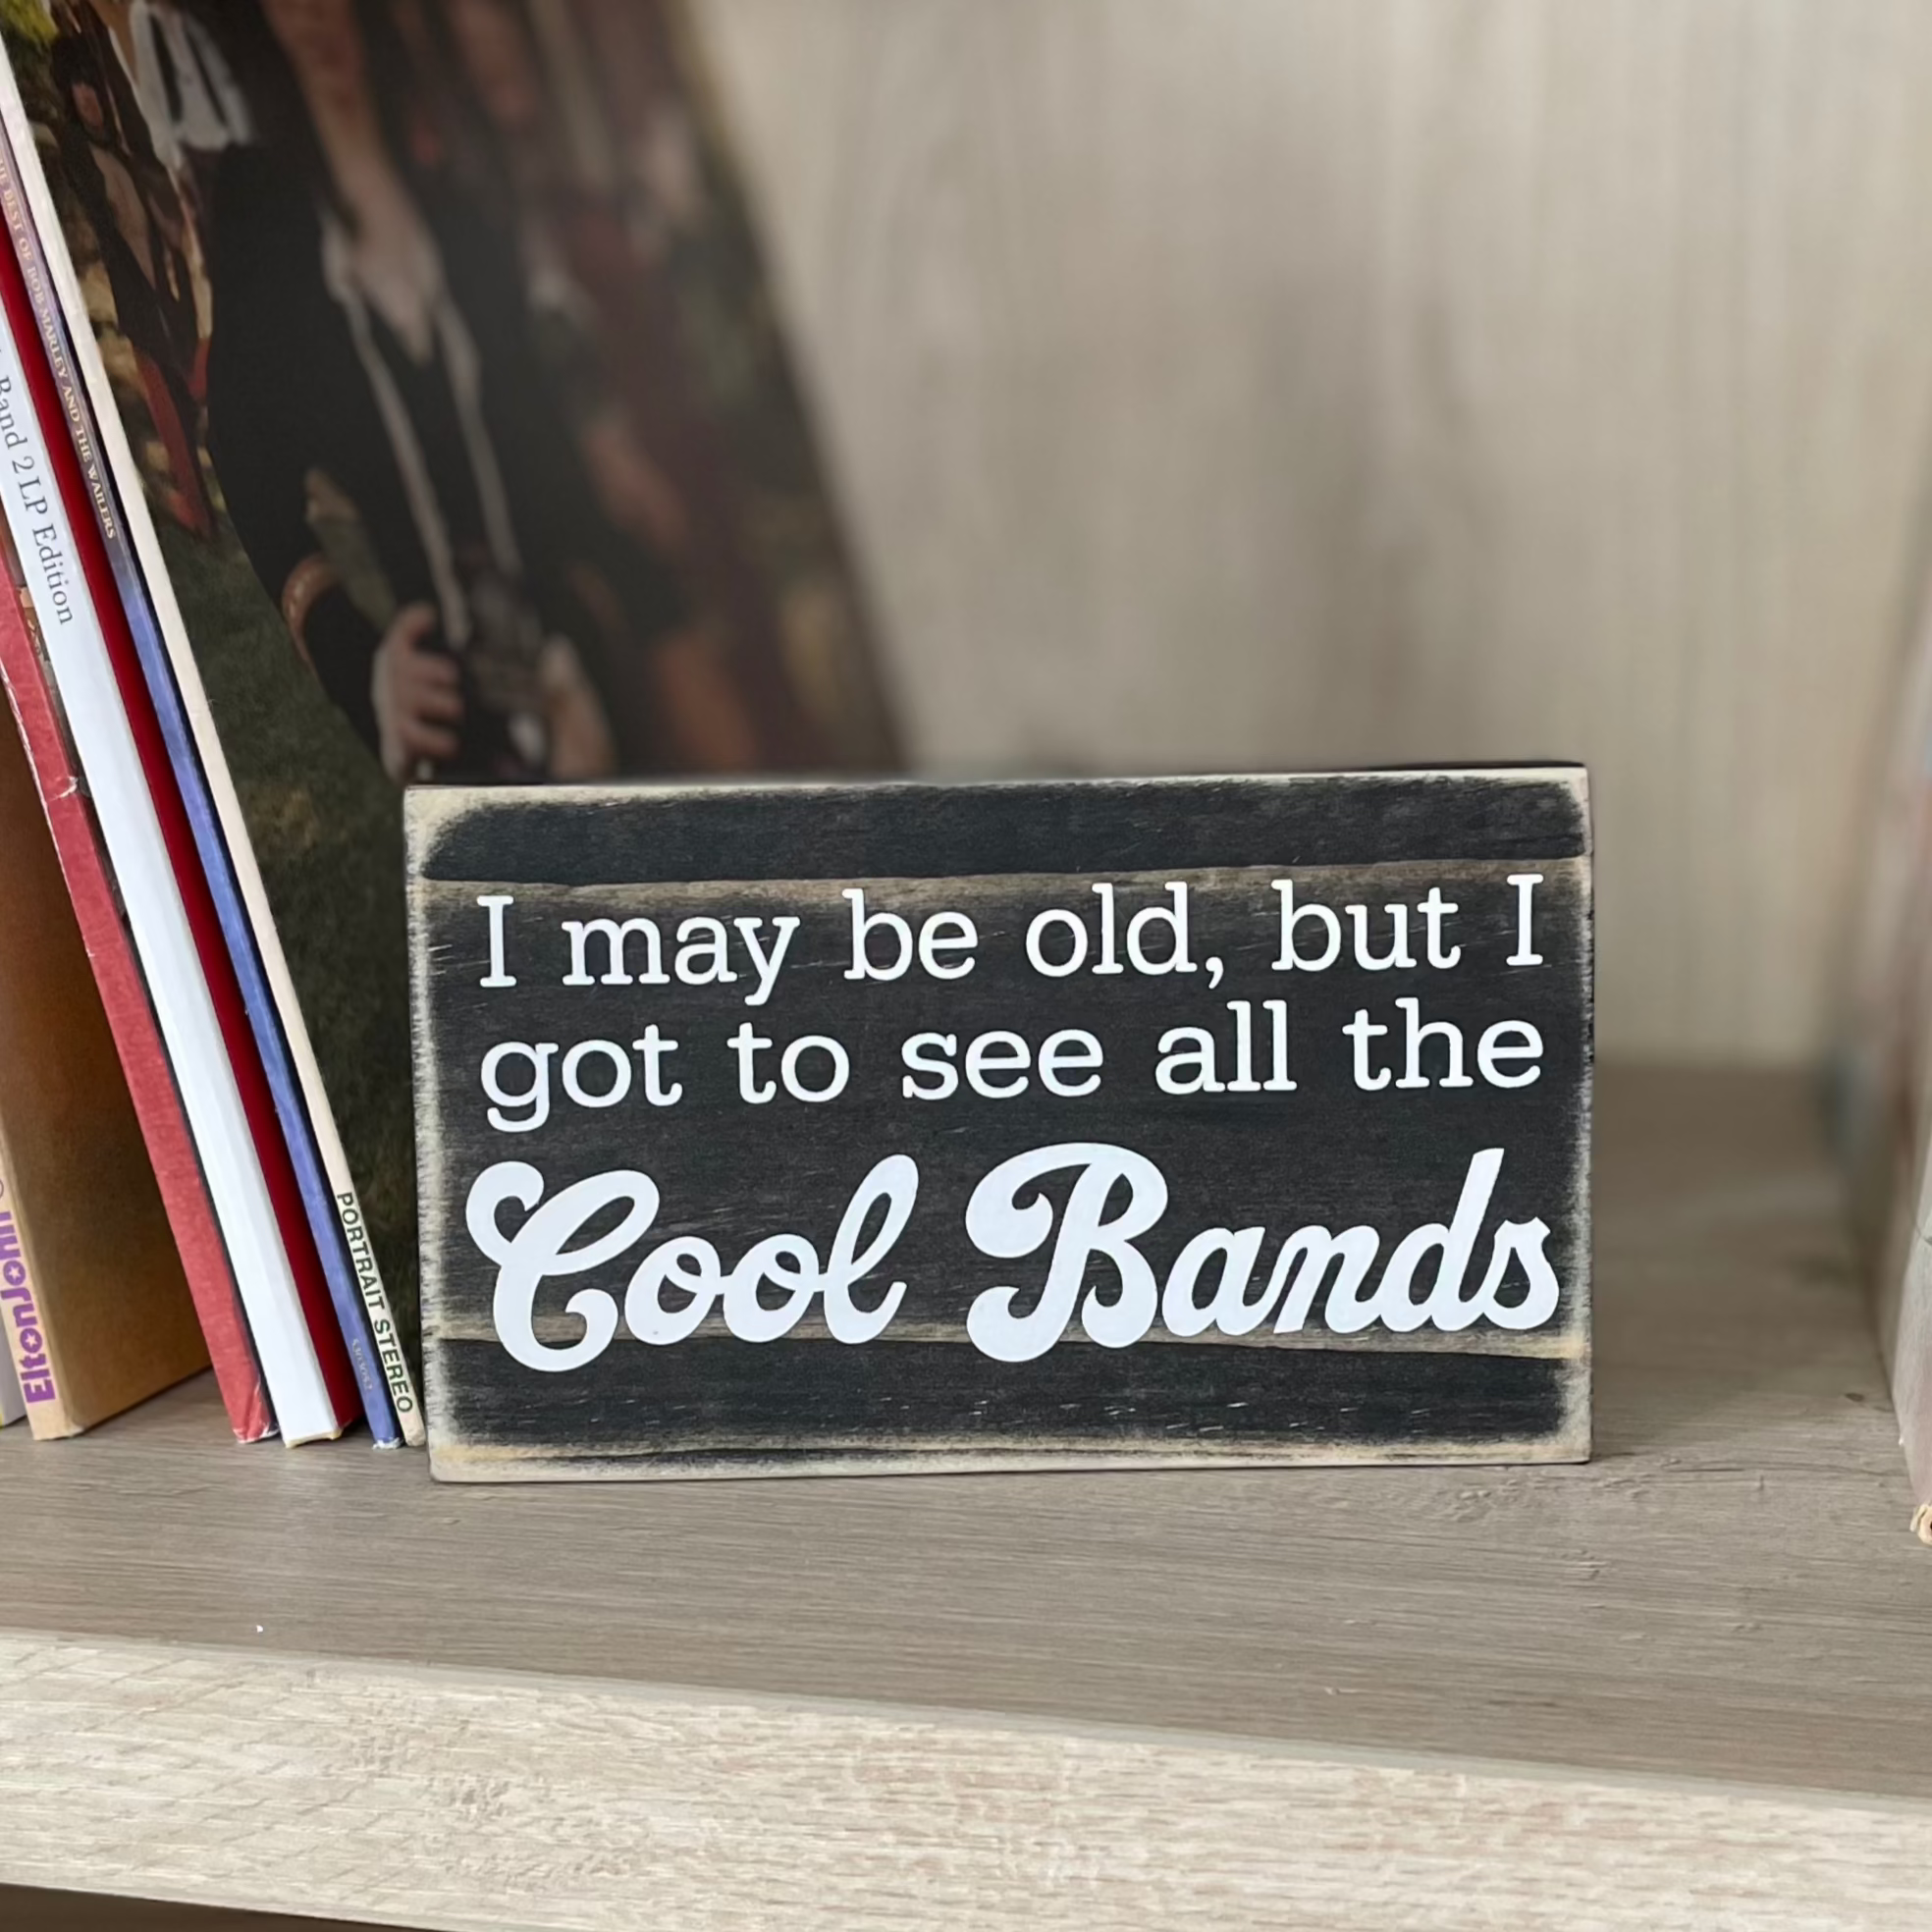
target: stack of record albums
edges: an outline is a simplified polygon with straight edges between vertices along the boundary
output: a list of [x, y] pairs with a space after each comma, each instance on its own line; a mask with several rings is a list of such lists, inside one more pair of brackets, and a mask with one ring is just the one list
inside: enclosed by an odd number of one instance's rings
[[235, 1434], [302, 1443], [363, 1424], [378, 1445], [421, 1442], [402, 817], [406, 785], [886, 766], [893, 756], [856, 592], [784, 354], [741, 193], [682, 14], [654, 0], [4, 0], [0, 118], [0, 504], [13, 595], [0, 598], [0, 1418], [71, 1436], [211, 1365]]

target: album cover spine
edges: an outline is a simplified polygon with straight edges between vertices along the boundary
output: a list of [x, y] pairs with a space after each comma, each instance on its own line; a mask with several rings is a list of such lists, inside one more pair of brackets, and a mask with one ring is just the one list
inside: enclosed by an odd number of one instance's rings
[[0, 289], [8, 394], [4, 501], [22, 576], [39, 627], [51, 688], [59, 692], [81, 772], [101, 807], [101, 830], [190, 1129], [283, 1436], [292, 1442], [339, 1434], [359, 1413], [359, 1401], [222, 935], [117, 595], [95, 596], [107, 575], [92, 518], [71, 516], [67, 507], [84, 493], [13, 250], [0, 246]]
[[95, 414], [74, 355], [70, 329], [8, 130], [0, 127], [0, 203], [84, 487], [86, 503], [70, 506], [77, 519], [91, 517], [154, 707], [257, 1047], [336, 1319], [373, 1438], [381, 1446], [422, 1446], [425, 1436], [421, 1407], [400, 1329], [371, 1246], [355, 1186], [320, 1082], [303, 1079], [265, 965], [258, 932], [242, 891], [148, 587], [95, 427]]
[[23, 1408], [32, 1404], [30, 1419], [35, 1436], [62, 1436], [79, 1432], [68, 1417], [53, 1357], [47, 1345], [36, 1290], [38, 1276], [25, 1205], [15, 1181], [4, 1104], [0, 1104], [0, 1324], [6, 1329], [6, 1359]]
[[34, 779], [160, 1189], [232, 1427], [240, 1439], [252, 1442], [275, 1432], [274, 1419], [223, 1240], [167, 1054], [108, 868], [106, 854], [52, 684], [18, 592], [10, 581], [0, 596], [0, 672], [34, 774]]
[[37, 1289], [39, 1275], [28, 1222], [9, 1153], [5, 1115], [0, 1111], [0, 1322], [6, 1329], [7, 1359], [35, 1438], [59, 1438], [80, 1433], [80, 1426], [71, 1416], [61, 1388], [57, 1363], [47, 1340], [46, 1323]]
[[[251, 925], [241, 902], [225, 838], [213, 813], [165, 649], [156, 631], [144, 580], [129, 544], [113, 485], [99, 457], [92, 411], [75, 371], [66, 322], [47, 274], [44, 254], [20, 188], [10, 143], [0, 130], [0, 205], [75, 457], [84, 501], [70, 501], [67, 509], [78, 526], [90, 518], [101, 539], [98, 551], [82, 546], [95, 600], [116, 600], [126, 618], [187, 815], [264, 1075], [305, 1220], [372, 1437], [382, 1447], [404, 1440], [398, 1414], [414, 1409], [401, 1347], [382, 1348], [381, 1337], [395, 1335], [387, 1307], [365, 1307], [365, 1289], [347, 1239], [336, 1192], [323, 1171], [313, 1130], [262, 971]], [[391, 1379], [398, 1366], [406, 1385], [402, 1406], [392, 1398]]]

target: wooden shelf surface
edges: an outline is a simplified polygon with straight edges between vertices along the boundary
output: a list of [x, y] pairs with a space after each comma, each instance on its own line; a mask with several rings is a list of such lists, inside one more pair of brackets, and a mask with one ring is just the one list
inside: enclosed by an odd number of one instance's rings
[[[1608, 1073], [1598, 1096], [1595, 1462], [1580, 1468], [1293, 1470], [474, 1488], [432, 1485], [421, 1458], [349, 1442], [295, 1451], [230, 1442], [210, 1388], [194, 1384], [70, 1444], [0, 1438], [7, 1533], [0, 1559], [0, 1878], [434, 1925], [1160, 1925], [1187, 1900], [1239, 1925], [1296, 1906], [1315, 1924], [1876, 1925], [1921, 1892], [1908, 1842], [1932, 1819], [1932, 1556], [1908, 1535], [1910, 1502], [1864, 1308], [1805, 1087], [1771, 1075]], [[1443, 1886], [1443, 1916], [1406, 1919], [1394, 1908], [1403, 1877]]]

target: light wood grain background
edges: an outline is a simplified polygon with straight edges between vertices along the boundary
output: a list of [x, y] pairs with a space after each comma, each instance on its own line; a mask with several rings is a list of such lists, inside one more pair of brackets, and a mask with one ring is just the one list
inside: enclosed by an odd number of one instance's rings
[[1824, 1040], [1872, 746], [1912, 603], [1932, 427], [1932, 12], [1919, 0], [699, 0], [700, 23], [760, 194], [804, 356], [874, 583], [917, 754], [933, 766], [1108, 770], [1290, 766], [1388, 759], [1580, 756], [1594, 766], [1600, 844], [1601, 1044], [1617, 1053], [1801, 1059]]

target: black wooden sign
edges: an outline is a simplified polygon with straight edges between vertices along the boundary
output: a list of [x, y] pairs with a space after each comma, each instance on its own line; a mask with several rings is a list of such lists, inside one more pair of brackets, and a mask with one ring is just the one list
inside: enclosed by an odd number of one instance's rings
[[1583, 773], [1558, 768], [1130, 781], [413, 791], [408, 802], [427, 1410], [435, 1473], [463, 1479], [1307, 1461], [1582, 1459], [1588, 1452], [1590, 837]]

